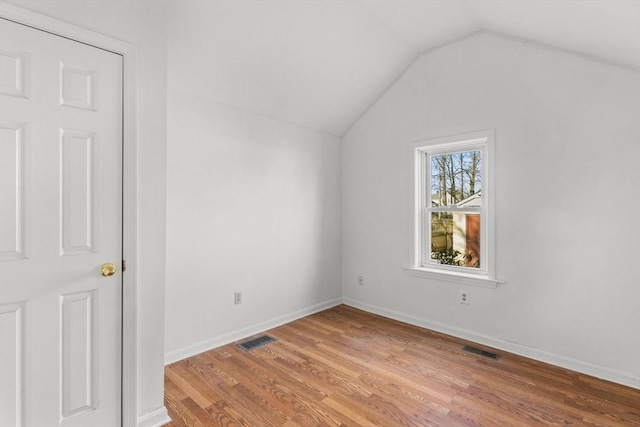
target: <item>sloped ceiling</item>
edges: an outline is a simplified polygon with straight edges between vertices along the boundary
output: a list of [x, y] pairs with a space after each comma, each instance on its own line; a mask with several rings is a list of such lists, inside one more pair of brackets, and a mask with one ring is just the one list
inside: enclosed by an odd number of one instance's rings
[[343, 1], [267, 0], [245, 1], [208, 1], [178, 0], [169, 4], [169, 89], [202, 97], [223, 105], [340, 136], [365, 112], [421, 53], [482, 30], [497, 32], [556, 47], [636, 70], [640, 70], [640, 0], [485, 0]]

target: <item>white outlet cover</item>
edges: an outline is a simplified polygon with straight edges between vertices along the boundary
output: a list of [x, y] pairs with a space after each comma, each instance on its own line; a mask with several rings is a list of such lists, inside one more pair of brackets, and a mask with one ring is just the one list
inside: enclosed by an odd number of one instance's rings
[[459, 294], [459, 302], [463, 304], [469, 304], [469, 295], [468, 291], [460, 291]]

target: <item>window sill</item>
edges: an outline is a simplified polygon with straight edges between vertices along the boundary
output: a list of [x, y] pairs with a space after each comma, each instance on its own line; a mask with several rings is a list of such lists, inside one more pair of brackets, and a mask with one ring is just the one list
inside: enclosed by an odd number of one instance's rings
[[495, 289], [497, 285], [506, 282], [498, 280], [476, 275], [445, 271], [423, 268], [412, 267], [410, 268], [405, 268], [406, 273], [412, 276], [432, 279], [456, 283], [462, 285], [468, 285]]

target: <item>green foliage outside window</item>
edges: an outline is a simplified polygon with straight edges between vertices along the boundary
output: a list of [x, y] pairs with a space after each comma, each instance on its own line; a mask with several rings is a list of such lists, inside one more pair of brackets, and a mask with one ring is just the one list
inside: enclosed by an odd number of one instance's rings
[[459, 251], [454, 249], [442, 249], [442, 250], [431, 252], [431, 259], [436, 260], [441, 264], [446, 265], [461, 266], [465, 266], [465, 258], [463, 254]]

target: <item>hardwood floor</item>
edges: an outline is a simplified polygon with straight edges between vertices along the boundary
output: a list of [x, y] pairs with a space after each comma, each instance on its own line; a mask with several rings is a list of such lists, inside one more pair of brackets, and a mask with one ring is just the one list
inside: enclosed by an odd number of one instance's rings
[[497, 361], [462, 351], [462, 340], [367, 313], [342, 305], [293, 322], [266, 332], [279, 341], [247, 353], [230, 344], [167, 366], [165, 370], [165, 402], [172, 420], [171, 427], [194, 426], [310, 426], [503, 426], [556, 425], [640, 426], [640, 391], [514, 355], [489, 349], [501, 355]]

